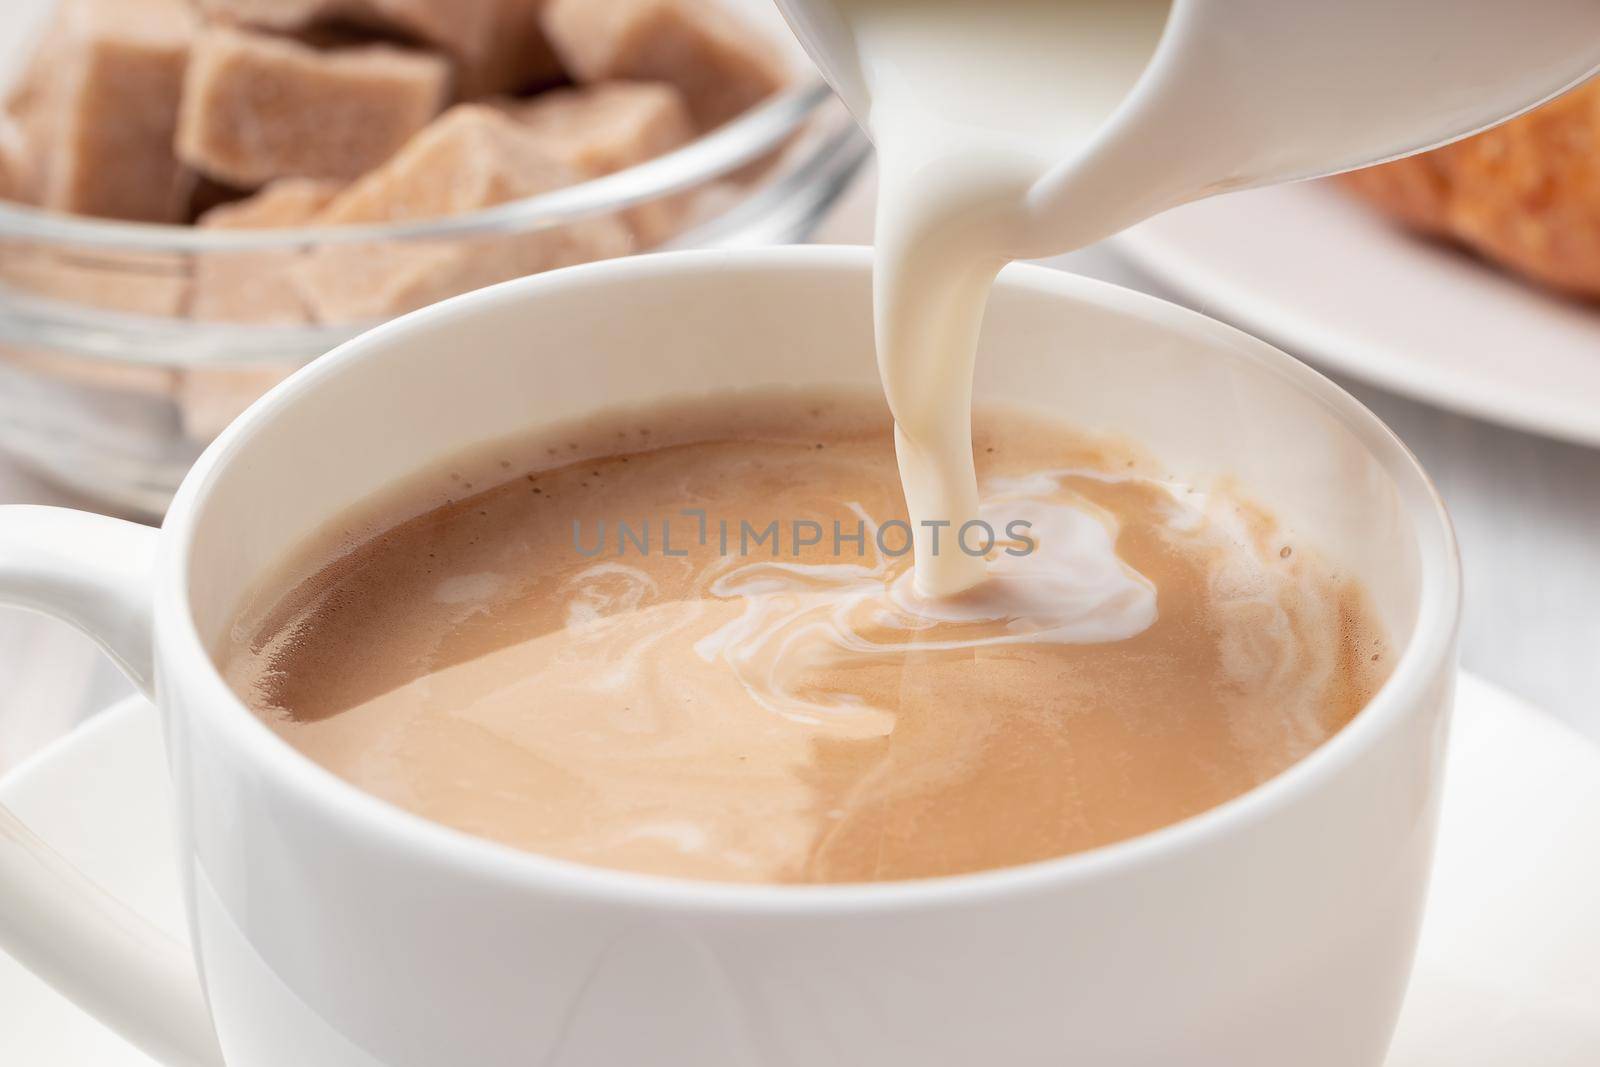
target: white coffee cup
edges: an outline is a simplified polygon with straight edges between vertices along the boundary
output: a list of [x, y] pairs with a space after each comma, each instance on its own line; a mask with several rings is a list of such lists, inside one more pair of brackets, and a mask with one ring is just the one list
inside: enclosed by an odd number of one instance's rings
[[1459, 586], [1455, 544], [1438, 496], [1403, 445], [1349, 395], [1290, 357], [1231, 328], [1146, 296], [1036, 266], [1009, 268], [995, 292], [979, 364], [977, 396], [1043, 407], [1086, 429], [1120, 431], [1155, 451], [1181, 480], [1203, 487], [1230, 476], [1275, 511], [1295, 543], [1313, 545], [1367, 585], [1401, 652], [1390, 680], [1348, 728], [1275, 780], [1204, 815], [1121, 844], [1034, 865], [918, 882], [817, 887], [715, 885], [598, 870], [514, 851], [428, 822], [360, 792], [297, 754], [252, 715], [223, 683], [210, 656], [245, 588], [300, 538], [364, 496], [465, 447], [606, 407], [729, 388], [873, 382], [868, 249], [790, 248], [638, 257], [547, 274], [460, 297], [380, 327], [324, 357], [257, 403], [199, 460], [159, 532], [97, 516], [40, 508], [0, 508], [0, 598], [65, 617], [98, 638], [161, 709], [175, 786], [194, 961], [96, 889], [0, 811], [0, 945], [155, 1056], [176, 1064], [293, 1067], [445, 1065], [582, 1067], [969, 1067], [973, 1064], [1226, 1067], [1374, 1067], [1381, 1061], [1407, 982], [1429, 870], [1454, 669]]

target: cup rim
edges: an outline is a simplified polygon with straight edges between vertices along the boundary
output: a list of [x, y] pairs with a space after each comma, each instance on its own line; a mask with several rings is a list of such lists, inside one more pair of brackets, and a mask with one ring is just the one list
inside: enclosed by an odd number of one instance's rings
[[311, 801], [343, 829], [382, 837], [424, 860], [464, 869], [477, 878], [526, 891], [681, 912], [713, 911], [742, 914], [860, 913], [958, 905], [966, 901], [1052, 891], [1116, 876], [1200, 848], [1259, 822], [1343, 772], [1390, 731], [1426, 706], [1426, 691], [1451, 669], [1460, 618], [1460, 560], [1453, 528], [1438, 492], [1412, 453], [1378, 417], [1329, 379], [1280, 350], [1242, 331], [1154, 296], [1048, 267], [1017, 264], [1003, 271], [998, 286], [1087, 301], [1168, 328], [1210, 348], [1222, 343], [1320, 404], [1366, 446], [1391, 480], [1417, 530], [1421, 583], [1415, 627], [1389, 677], [1351, 722], [1317, 748], [1275, 776], [1218, 806], [1144, 834], [1066, 856], [969, 873], [900, 881], [806, 885], [722, 883], [614, 870], [531, 853], [444, 826], [379, 799], [311, 761], [271, 730], [227, 687], [192, 619], [189, 569], [195, 520], [212, 486], [222, 478], [257, 426], [351, 362], [378, 356], [396, 336], [447, 318], [469, 318], [501, 304], [539, 299], [545, 291], [573, 285], [618, 285], [662, 274], [743, 275], [817, 269], [870, 276], [873, 249], [863, 246], [793, 246], [774, 248], [666, 252], [588, 264], [501, 283], [402, 316], [350, 340], [285, 381], [253, 405], [206, 450], [185, 479], [164, 522], [155, 601], [159, 690], [173, 686], [168, 668], [179, 672], [195, 713], [206, 716], [263, 770]]

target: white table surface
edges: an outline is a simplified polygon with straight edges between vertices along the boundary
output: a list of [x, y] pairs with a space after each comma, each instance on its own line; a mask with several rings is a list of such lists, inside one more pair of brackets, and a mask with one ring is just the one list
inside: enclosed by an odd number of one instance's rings
[[[1467, 606], [1462, 648], [1464, 666], [1600, 738], [1600, 452], [1496, 427], [1355, 383], [1343, 381], [1408, 443], [1434, 477], [1454, 515], [1464, 552]], [[130, 690], [87, 640], [60, 623], [0, 608], [0, 770]], [[1057, 261], [1065, 268], [1169, 296], [1105, 248], [1092, 248]], [[871, 181], [862, 181], [819, 234], [820, 240], [864, 242], [869, 234]], [[69, 496], [0, 460], [0, 503], [75, 503]]]

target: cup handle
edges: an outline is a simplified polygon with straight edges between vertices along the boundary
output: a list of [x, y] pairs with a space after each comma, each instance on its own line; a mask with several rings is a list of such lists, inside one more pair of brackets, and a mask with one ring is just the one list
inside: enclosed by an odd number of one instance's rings
[[[79, 1006], [158, 1061], [176, 1067], [221, 1067], [223, 1062], [193, 958], [185, 947], [85, 876], [0, 805], [0, 948]], [[46, 507], [0, 506], [0, 601], [61, 618], [94, 638], [147, 698], [154, 694], [151, 601], [157, 530], [89, 513]]]

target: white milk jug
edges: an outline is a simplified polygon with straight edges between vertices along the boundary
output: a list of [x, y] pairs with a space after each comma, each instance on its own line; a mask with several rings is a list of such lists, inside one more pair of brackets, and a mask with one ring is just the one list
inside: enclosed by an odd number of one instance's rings
[[1028, 154], [1052, 156], [1031, 185], [1009, 258], [1034, 258], [1077, 248], [1179, 204], [1224, 191], [1335, 173], [1429, 148], [1493, 125], [1570, 87], [1600, 67], [1600, 3], [1588, 0], [1222, 0], [776, 0], [808, 51], [875, 141], [896, 136], [889, 126], [919, 112], [931, 124], [971, 124], [1027, 144]]
[[1007, 261], [1068, 252], [1176, 205], [1222, 191], [1330, 173], [1419, 150], [1475, 131], [1559, 92], [1600, 66], [1600, 0], [902, 0], [777, 0], [802, 41], [877, 144], [880, 170], [875, 288], [877, 351], [916, 542], [916, 590], [930, 598], [959, 594], [984, 582], [985, 562], [939, 550], [937, 531], [976, 522], [980, 500], [970, 441], [971, 382], [979, 332], [991, 282]]

